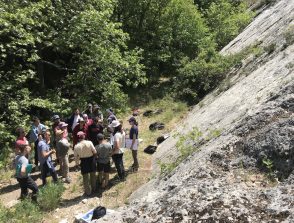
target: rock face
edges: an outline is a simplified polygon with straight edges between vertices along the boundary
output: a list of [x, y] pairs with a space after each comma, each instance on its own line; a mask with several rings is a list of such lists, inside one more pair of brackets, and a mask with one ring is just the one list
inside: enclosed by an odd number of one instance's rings
[[[176, 147], [177, 137], [170, 137], [161, 144], [154, 156], [153, 167], [158, 176], [145, 185], [132, 195], [132, 201], [129, 206], [118, 210], [121, 220], [125, 222], [229, 222], [294, 222], [294, 114], [294, 41], [290, 41], [285, 37], [289, 29], [293, 27], [294, 11], [294, 1], [282, 0], [266, 8], [238, 37], [222, 50], [223, 54], [237, 53], [250, 46], [254, 45], [265, 49], [261, 56], [252, 55], [244, 59], [242, 67], [234, 70], [229, 76], [229, 89], [220, 93], [220, 89], [207, 96], [202, 102], [195, 107], [174, 133], [186, 134], [196, 126], [204, 135], [202, 143], [197, 145], [197, 150], [176, 167], [173, 171], [165, 175], [160, 175], [158, 160], [168, 163], [173, 162], [179, 153]], [[207, 137], [212, 132], [217, 132], [221, 133], [211, 137]], [[270, 44], [271, 50], [266, 49]]]

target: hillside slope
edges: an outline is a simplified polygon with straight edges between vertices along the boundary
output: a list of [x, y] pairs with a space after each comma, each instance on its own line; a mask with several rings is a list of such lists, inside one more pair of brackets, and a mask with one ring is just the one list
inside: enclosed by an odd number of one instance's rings
[[[293, 36], [294, 1], [282, 0], [272, 6], [268, 7], [234, 40], [222, 50], [223, 54], [237, 53], [249, 47], [255, 47], [263, 51], [257, 55], [252, 54], [242, 62], [242, 66], [238, 67], [228, 75], [226, 90], [217, 89], [196, 106], [174, 132], [174, 136], [166, 140], [154, 156], [153, 166], [156, 177], [132, 195], [132, 202], [128, 207], [120, 209], [116, 214], [105, 219], [116, 219], [127, 222], [270, 222], [294, 222], [294, 176], [293, 172], [294, 164], [294, 46]], [[194, 143], [195, 152], [186, 159], [171, 172], [166, 175], [159, 175], [160, 170], [159, 161], [168, 163], [173, 162], [179, 153], [176, 147], [178, 136], [189, 132], [196, 127], [203, 133], [203, 138]], [[214, 137], [210, 137], [211, 132], [217, 131], [222, 133]]]

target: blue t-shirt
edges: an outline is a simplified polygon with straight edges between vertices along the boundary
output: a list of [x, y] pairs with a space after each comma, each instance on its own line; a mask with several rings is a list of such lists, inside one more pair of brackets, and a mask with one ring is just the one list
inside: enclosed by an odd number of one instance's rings
[[24, 176], [21, 175], [21, 171], [22, 165], [23, 165], [27, 166], [29, 163], [27, 158], [23, 155], [17, 155], [15, 159], [16, 169], [16, 177], [19, 178], [24, 178], [28, 177], [28, 175], [24, 175]]
[[30, 142], [35, 142], [38, 138], [38, 134], [41, 133], [42, 129], [46, 127], [44, 125], [40, 123], [38, 126], [32, 125], [31, 131], [30, 134]]
[[38, 145], [38, 158], [41, 165], [42, 165], [47, 161], [51, 162], [51, 155], [50, 155], [46, 158], [45, 159], [42, 155], [42, 151], [49, 152], [50, 150], [50, 145], [45, 142], [47, 141], [43, 140], [39, 142]]
[[130, 130], [129, 138], [132, 139], [133, 139], [134, 133], [136, 136], [135, 140], [136, 139], [138, 139], [138, 128], [135, 124], [135, 126], [132, 126]]

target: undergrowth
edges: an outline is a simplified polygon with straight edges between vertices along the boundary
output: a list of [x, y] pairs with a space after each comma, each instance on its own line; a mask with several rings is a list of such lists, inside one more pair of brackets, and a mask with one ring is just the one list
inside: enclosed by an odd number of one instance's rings
[[176, 158], [174, 162], [165, 163], [160, 161], [158, 163], [160, 167], [161, 173], [161, 175], [165, 175], [170, 173], [173, 170], [184, 160], [188, 157], [195, 152], [199, 150], [199, 144], [201, 140], [208, 141], [221, 135], [222, 131], [221, 129], [208, 129], [208, 133], [207, 131], [204, 137], [204, 134], [196, 127], [194, 127], [188, 134], [179, 136], [179, 134], [175, 135], [175, 137], [179, 137], [177, 142], [176, 145], [177, 150], [179, 153], [178, 157]]
[[62, 193], [63, 193], [65, 189], [63, 185], [64, 184], [57, 182], [59, 183], [48, 183], [47, 185], [40, 189], [40, 191], [38, 195], [38, 203], [41, 209], [44, 210], [53, 210], [57, 208], [61, 200]]
[[41, 222], [42, 217], [42, 213], [40, 209], [37, 205], [33, 203], [29, 200], [24, 200], [17, 204], [13, 207], [9, 209], [6, 208], [0, 204], [0, 222], [10, 223], [36, 223]]

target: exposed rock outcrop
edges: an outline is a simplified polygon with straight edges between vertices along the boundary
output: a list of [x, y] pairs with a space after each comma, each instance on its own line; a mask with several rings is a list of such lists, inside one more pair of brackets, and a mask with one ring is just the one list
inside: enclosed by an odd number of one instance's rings
[[[210, 131], [217, 129], [221, 132], [220, 136], [210, 138], [200, 145], [197, 150], [167, 175], [159, 175], [141, 188], [132, 195], [132, 201], [129, 206], [118, 210], [121, 221], [128, 222], [231, 222], [294, 222], [294, 114], [294, 46], [293, 42], [286, 41], [285, 34], [293, 24], [294, 14], [294, 1], [282, 0], [264, 10], [239, 36], [223, 49], [222, 54], [236, 53], [256, 43], [261, 47], [274, 46], [270, 52], [266, 50], [257, 58], [253, 56], [245, 59], [241, 68], [234, 71], [234, 76], [230, 80], [230, 89], [220, 93], [218, 89], [200, 102], [182, 123], [175, 133], [186, 134], [195, 127], [205, 134]], [[177, 141], [177, 137], [170, 137], [161, 144], [158, 150], [154, 155], [154, 171], [159, 173], [158, 159], [162, 162], [173, 162], [178, 153], [175, 145]]]

